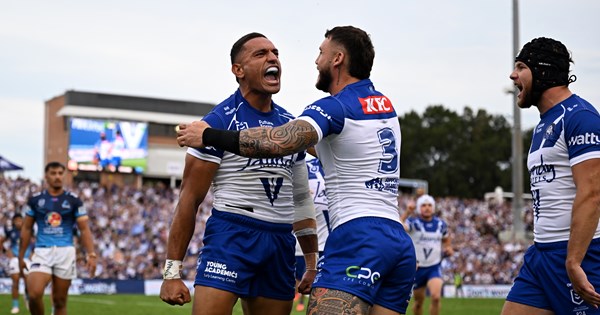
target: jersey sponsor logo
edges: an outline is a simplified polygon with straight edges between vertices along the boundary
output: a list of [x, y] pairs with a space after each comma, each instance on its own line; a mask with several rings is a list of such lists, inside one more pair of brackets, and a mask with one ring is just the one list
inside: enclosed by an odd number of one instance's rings
[[372, 114], [389, 113], [394, 111], [391, 101], [387, 97], [383, 96], [370, 96], [366, 98], [359, 98], [360, 103], [361, 103], [364, 114]]
[[238, 172], [246, 170], [248, 168], [252, 168], [249, 170], [255, 170], [264, 171], [271, 174], [275, 174], [278, 172], [263, 170], [266, 168], [278, 168], [285, 169], [288, 173], [292, 173], [292, 167], [294, 166], [297, 155], [296, 154], [287, 157], [267, 158], [257, 158], [259, 159], [252, 158], [248, 158], [246, 165], [242, 168], [238, 170]]
[[[381, 275], [378, 271], [373, 272], [370, 268], [357, 266], [348, 266], [346, 269], [346, 274], [347, 278], [359, 280], [359, 284], [365, 284], [369, 286], [373, 285], [376, 281], [380, 279]], [[365, 283], [361, 283], [360, 279], [367, 279], [370, 283], [363, 281], [361, 281]]]
[[65, 209], [69, 209], [70, 207], [70, 203], [66, 200], [64, 200], [61, 206], [61, 207]]
[[268, 198], [272, 206], [274, 205], [274, 201], [278, 198], [278, 195], [283, 183], [283, 177], [279, 177], [277, 178], [260, 178], [261, 181], [263, 185], [266, 195]]
[[266, 120], [263, 120], [259, 119], [259, 125], [263, 127], [273, 127], [274, 125], [274, 123], [270, 121]]
[[397, 178], [375, 178], [365, 182], [365, 187], [368, 189], [380, 191], [385, 191], [397, 194], [399, 179]]
[[305, 107], [304, 111], [310, 110], [314, 110], [320, 114], [324, 117], [329, 120], [331, 120], [331, 116], [324, 111], [320, 106], [313, 104], [306, 107]]
[[586, 133], [584, 134], [571, 137], [568, 142], [568, 146], [574, 146], [588, 144], [596, 145], [600, 145], [600, 138], [597, 134], [591, 133]]
[[536, 184], [544, 181], [548, 183], [552, 182], [556, 177], [555, 166], [550, 164], [544, 164], [543, 155], [540, 155], [540, 164], [532, 167], [529, 171], [530, 175], [531, 186], [535, 186]]
[[38, 202], [38, 207], [44, 207], [45, 203], [45, 199], [39, 199]]
[[50, 212], [46, 214], [45, 219], [46, 224], [52, 227], [57, 227], [61, 225], [62, 221], [62, 216], [57, 212]]

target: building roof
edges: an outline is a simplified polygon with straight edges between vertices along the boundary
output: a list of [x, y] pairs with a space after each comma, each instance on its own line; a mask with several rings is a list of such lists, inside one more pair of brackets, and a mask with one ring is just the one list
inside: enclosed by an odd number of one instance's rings
[[200, 119], [210, 111], [216, 105], [207, 103], [173, 100], [154, 98], [98, 93], [85, 92], [69, 90], [65, 94], [65, 106], [59, 110], [58, 115], [63, 116], [129, 120], [150, 122], [164, 124], [176, 124]]

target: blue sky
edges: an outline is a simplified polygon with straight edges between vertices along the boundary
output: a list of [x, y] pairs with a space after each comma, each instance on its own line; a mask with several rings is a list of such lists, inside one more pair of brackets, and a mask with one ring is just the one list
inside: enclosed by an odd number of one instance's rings
[[[512, 86], [508, 77], [513, 64], [512, 29], [512, 0], [483, 1], [479, 0], [370, 1], [340, 0], [318, 1], [100, 1], [10, 1], [2, 0], [0, 15], [0, 154], [25, 168], [24, 172], [6, 173], [10, 176], [20, 175], [37, 180], [42, 178], [44, 122], [43, 102], [70, 89], [85, 91], [218, 103], [237, 89], [231, 72], [228, 53], [234, 40], [249, 32], [258, 31], [270, 38], [279, 49], [283, 68], [282, 89], [273, 99], [294, 114], [299, 114], [304, 106], [326, 95], [314, 88], [317, 73], [314, 63], [325, 30], [337, 25], [355, 25], [370, 33], [377, 52], [371, 77], [377, 88], [390, 98], [400, 114], [413, 110], [420, 112], [429, 105], [440, 104], [459, 112], [467, 106], [512, 118], [512, 97], [503, 91]], [[540, 36], [552, 37], [562, 41], [573, 54], [575, 65], [571, 67], [579, 80], [570, 87], [576, 93], [600, 107], [600, 42], [598, 32], [600, 28], [600, 0], [520, 0], [520, 44]], [[532, 128], [538, 120], [537, 110], [533, 108], [521, 112], [523, 128]]]

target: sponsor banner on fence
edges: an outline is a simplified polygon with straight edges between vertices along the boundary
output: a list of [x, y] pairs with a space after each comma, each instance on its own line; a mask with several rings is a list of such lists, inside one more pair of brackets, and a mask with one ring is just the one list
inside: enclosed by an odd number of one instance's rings
[[[69, 295], [94, 294], [144, 294], [144, 280], [123, 280], [101, 279], [74, 279], [69, 289]], [[0, 278], [0, 294], [11, 294], [12, 280], [9, 278]], [[23, 293], [24, 286], [21, 278], [21, 283], [18, 289]], [[45, 294], [50, 294], [50, 285], [45, 289]]]
[[443, 290], [443, 296], [446, 298], [462, 297], [471, 298], [500, 298], [505, 299], [512, 286], [510, 285], [462, 285], [462, 295], [460, 291], [456, 292], [456, 289], [454, 285], [444, 285]]

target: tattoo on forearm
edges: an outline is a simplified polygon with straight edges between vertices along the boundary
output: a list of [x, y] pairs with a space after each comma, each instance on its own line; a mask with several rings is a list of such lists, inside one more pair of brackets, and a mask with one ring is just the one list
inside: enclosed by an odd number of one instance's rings
[[289, 155], [306, 149], [316, 144], [318, 140], [317, 133], [311, 125], [305, 121], [299, 120], [294, 120], [284, 125], [272, 128], [265, 127], [242, 130], [240, 134], [240, 152], [242, 156], [253, 157], [276, 157]]
[[365, 315], [369, 313], [370, 305], [365, 301], [358, 297], [346, 292], [324, 288], [314, 288], [311, 293], [307, 315], [331, 315], [348, 314]]

